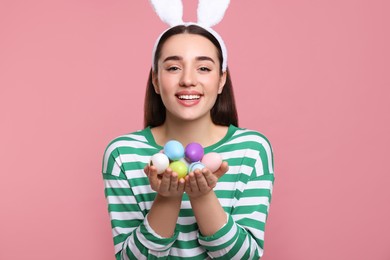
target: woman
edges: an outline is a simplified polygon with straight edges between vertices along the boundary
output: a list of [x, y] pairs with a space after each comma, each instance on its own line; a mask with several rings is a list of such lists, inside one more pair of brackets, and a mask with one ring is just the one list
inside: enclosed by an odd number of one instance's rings
[[[269, 207], [274, 179], [272, 150], [268, 140], [260, 133], [238, 127], [238, 123], [229, 71], [222, 68], [223, 56], [219, 41], [208, 31], [196, 25], [179, 25], [167, 30], [158, 41], [154, 57], [153, 68], [150, 73], [145, 101], [145, 129], [118, 137], [109, 144], [105, 152], [103, 164], [103, 173], [117, 259], [259, 259], [263, 253], [264, 229]], [[162, 150], [165, 143], [172, 139], [180, 141], [184, 146], [192, 142], [200, 143], [205, 148], [205, 153], [216, 152], [222, 156], [224, 161], [219, 169], [215, 172], [205, 169], [189, 173], [185, 178], [179, 179], [177, 174], [168, 168], [163, 174], [159, 175], [156, 168], [148, 165], [151, 156]]]

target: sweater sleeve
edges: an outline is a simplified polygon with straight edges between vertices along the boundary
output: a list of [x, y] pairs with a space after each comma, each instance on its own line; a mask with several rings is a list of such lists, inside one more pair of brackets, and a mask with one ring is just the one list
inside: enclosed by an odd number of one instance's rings
[[267, 150], [262, 146], [254, 161], [252, 171], [244, 189], [240, 192], [231, 212], [227, 216], [228, 221], [221, 229], [211, 236], [205, 237], [199, 234], [199, 241], [206, 249], [210, 257], [214, 259], [259, 259], [263, 254], [265, 225], [268, 215], [269, 208], [274, 181], [273, 166], [273, 155], [269, 145]]
[[164, 238], [155, 233], [147, 221], [147, 214], [140, 206], [127, 179], [121, 163], [119, 153], [115, 150], [111, 151], [108, 155], [106, 150], [103, 166], [103, 177], [105, 188], [105, 194], [108, 205], [109, 216], [111, 220], [112, 232], [114, 242], [116, 259], [167, 259], [171, 247], [177, 238], [178, 233], [177, 230], [171, 238]]

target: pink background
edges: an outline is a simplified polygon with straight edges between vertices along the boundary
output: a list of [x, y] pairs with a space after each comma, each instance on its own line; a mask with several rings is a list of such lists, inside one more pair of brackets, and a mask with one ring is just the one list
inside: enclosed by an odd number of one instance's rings
[[[275, 160], [276, 182], [266, 233], [264, 260], [341, 260], [350, 259], [390, 260], [390, 172], [388, 148], [390, 144], [390, 76], [389, 0], [343, 0], [315, 1], [311, 0], [247, 1], [233, 0], [223, 22], [216, 27], [226, 41], [230, 54], [230, 66], [236, 93], [241, 126], [256, 129], [265, 134], [273, 144]], [[42, 0], [36, 1], [0, 0], [0, 117], [1, 121], [0, 150], [1, 169], [0, 204], [0, 259], [35, 259], [46, 260], [91, 259], [98, 260], [113, 259], [113, 246], [101, 175], [101, 162], [104, 149], [110, 140], [119, 135], [142, 128], [143, 97], [154, 40], [165, 27], [155, 14], [147, 1], [99, 0]], [[196, 1], [186, 0], [185, 19], [194, 19]]]

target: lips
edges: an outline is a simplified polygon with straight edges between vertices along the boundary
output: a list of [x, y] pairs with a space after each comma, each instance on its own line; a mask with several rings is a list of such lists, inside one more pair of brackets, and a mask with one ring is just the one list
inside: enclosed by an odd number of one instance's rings
[[201, 96], [199, 95], [178, 95], [177, 97], [182, 100], [195, 100], [200, 99]]
[[194, 91], [181, 91], [175, 94], [177, 95], [175, 95], [178, 99], [179, 103], [180, 103], [185, 106], [192, 106], [198, 104], [200, 100], [203, 95], [201, 93]]
[[181, 91], [177, 93], [176, 92], [176, 97], [177, 97], [181, 100], [197, 100], [201, 98], [202, 94], [196, 91]]

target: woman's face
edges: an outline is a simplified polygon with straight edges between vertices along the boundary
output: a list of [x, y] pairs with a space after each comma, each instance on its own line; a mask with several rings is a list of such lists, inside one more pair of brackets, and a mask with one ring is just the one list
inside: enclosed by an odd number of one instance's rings
[[226, 81], [226, 73], [220, 74], [220, 63], [217, 54], [217, 50], [213, 43], [203, 36], [191, 34], [179, 34], [171, 37], [165, 42], [161, 50], [161, 56], [158, 62], [157, 74], [153, 74], [153, 83], [155, 90], [161, 97], [166, 109], [168, 118], [183, 120], [188, 121], [203, 118], [207, 118], [211, 120], [210, 111], [215, 103], [218, 94], [220, 94]]

